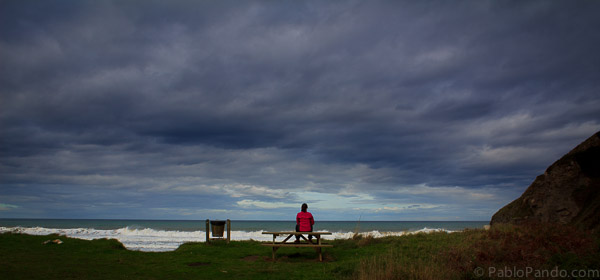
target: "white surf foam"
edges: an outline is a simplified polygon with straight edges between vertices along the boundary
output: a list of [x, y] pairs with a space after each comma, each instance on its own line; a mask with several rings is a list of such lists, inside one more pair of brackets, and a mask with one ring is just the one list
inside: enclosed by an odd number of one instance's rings
[[[206, 238], [205, 231], [174, 231], [156, 230], [148, 228], [143, 229], [131, 228], [127, 227], [111, 230], [100, 230], [89, 228], [58, 229], [39, 227], [0, 227], [0, 233], [8, 232], [35, 235], [43, 235], [56, 234], [63, 235], [68, 237], [89, 240], [106, 238], [119, 240], [127, 249], [143, 251], [156, 252], [172, 251], [176, 249], [182, 244], [188, 242], [204, 242]], [[267, 241], [272, 241], [272, 235], [266, 235], [261, 233], [264, 231], [231, 231], [231, 240], [240, 241], [246, 240]], [[389, 236], [400, 236], [408, 234], [439, 232], [453, 232], [443, 229], [431, 229], [425, 228], [417, 231], [389, 232], [381, 232], [377, 231], [365, 232], [359, 233], [365, 236], [371, 236], [375, 238], [379, 238]], [[323, 236], [324, 239], [348, 239], [353, 237], [354, 232], [335, 232], [330, 236]]]

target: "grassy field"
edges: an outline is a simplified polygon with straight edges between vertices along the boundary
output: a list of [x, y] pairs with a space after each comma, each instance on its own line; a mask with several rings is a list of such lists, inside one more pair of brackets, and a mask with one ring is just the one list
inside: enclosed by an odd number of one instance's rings
[[[281, 248], [277, 253], [278, 258], [274, 263], [271, 259], [271, 249], [253, 241], [236, 242], [188, 243], [173, 252], [150, 253], [126, 250], [117, 240], [98, 240], [88, 241], [68, 238], [61, 236], [34, 236], [4, 233], [0, 235], [0, 279], [477, 279], [502, 278], [498, 271], [505, 267], [527, 270], [527, 266], [535, 269], [600, 270], [600, 240], [597, 234], [562, 226], [529, 225], [525, 226], [498, 226], [488, 230], [469, 230], [457, 233], [437, 233], [409, 235], [400, 237], [375, 238], [358, 236], [352, 239], [330, 241], [334, 248], [324, 248], [324, 262], [318, 262], [316, 252], [309, 248]], [[45, 240], [62, 239], [63, 244], [42, 244]]]

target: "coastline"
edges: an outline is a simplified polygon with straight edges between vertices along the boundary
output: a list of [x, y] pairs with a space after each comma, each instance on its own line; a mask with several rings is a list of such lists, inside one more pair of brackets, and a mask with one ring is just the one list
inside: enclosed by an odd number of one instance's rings
[[[175, 230], [169, 231], [157, 230], [149, 228], [130, 228], [128, 227], [110, 230], [101, 230], [90, 228], [69, 228], [65, 229], [36, 227], [0, 227], [0, 233], [28, 234], [29, 235], [56, 235], [85, 240], [108, 239], [114, 239], [119, 241], [129, 250], [151, 252], [163, 252], [174, 251], [181, 245], [188, 242], [204, 242], [206, 231], [179, 231]], [[441, 232], [451, 233], [461, 231], [459, 230], [449, 230], [441, 228], [422, 228], [422, 229], [411, 231], [398, 231], [394, 232], [373, 230], [354, 232], [354, 231], [334, 232], [331, 236], [324, 239], [337, 240], [351, 239], [354, 235], [359, 234], [365, 237], [372, 238], [397, 237], [411, 234]], [[231, 233], [231, 240], [236, 241], [268, 241], [272, 238], [261, 233], [269, 230], [247, 231], [239, 231], [233, 230]], [[315, 230], [318, 231], [328, 231], [326, 230]]]

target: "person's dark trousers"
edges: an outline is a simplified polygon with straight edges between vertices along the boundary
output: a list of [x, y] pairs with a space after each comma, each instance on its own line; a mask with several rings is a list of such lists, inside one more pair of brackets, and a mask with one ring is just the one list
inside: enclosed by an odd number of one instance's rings
[[[299, 229], [299, 225], [296, 225], [295, 230], [297, 232], [302, 232]], [[296, 241], [297, 242], [299, 242], [300, 235], [295, 235]], [[308, 238], [310, 242], [312, 239], [312, 235], [309, 235]], [[313, 230], [313, 226], [311, 224], [311, 228], [310, 232], [314, 231]]]

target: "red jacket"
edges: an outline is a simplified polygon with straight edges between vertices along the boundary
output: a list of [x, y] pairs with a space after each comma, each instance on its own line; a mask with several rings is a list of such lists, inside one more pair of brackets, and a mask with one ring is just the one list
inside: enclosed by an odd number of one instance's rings
[[311, 213], [309, 212], [299, 212], [296, 217], [296, 221], [299, 226], [299, 231], [311, 231], [311, 226], [314, 225], [314, 219]]

